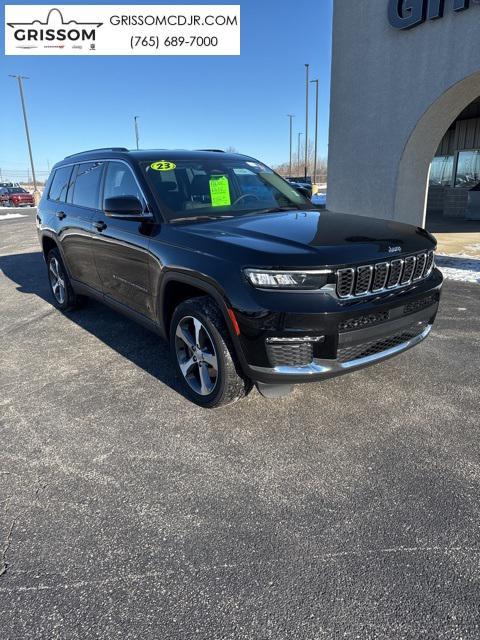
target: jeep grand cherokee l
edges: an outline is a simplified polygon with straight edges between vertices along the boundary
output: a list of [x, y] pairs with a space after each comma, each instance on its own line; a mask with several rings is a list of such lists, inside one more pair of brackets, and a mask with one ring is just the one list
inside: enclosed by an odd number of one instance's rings
[[61, 310], [73, 309], [89, 296], [103, 301], [169, 340], [172, 360], [187, 396], [202, 406], [212, 407], [231, 402], [246, 394], [255, 382], [262, 394], [275, 397], [289, 390], [294, 384], [315, 381], [356, 370], [395, 355], [421, 342], [429, 334], [437, 312], [442, 276], [434, 264], [435, 239], [424, 229], [394, 222], [316, 210], [309, 201], [263, 163], [251, 157], [215, 151], [129, 151], [120, 147], [84, 152], [67, 157], [54, 167], [38, 208], [37, 226], [54, 300]]

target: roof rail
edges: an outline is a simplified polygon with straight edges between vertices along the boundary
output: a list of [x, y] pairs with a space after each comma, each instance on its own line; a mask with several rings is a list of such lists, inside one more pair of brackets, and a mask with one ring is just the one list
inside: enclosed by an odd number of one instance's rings
[[197, 149], [197, 151], [212, 152], [225, 153], [225, 151], [221, 149]]
[[100, 148], [87, 150], [66, 156], [65, 159], [84, 154], [103, 151], [122, 152], [128, 152], [128, 149], [124, 147], [109, 147], [107, 148]]

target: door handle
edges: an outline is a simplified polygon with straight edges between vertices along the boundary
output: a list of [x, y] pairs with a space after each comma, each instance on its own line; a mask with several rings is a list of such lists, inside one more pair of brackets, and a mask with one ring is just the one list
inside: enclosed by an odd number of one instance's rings
[[98, 221], [93, 223], [93, 227], [97, 229], [100, 232], [107, 228], [107, 224], [105, 222], [101, 221]]
[[66, 216], [65, 212], [61, 211], [58, 211], [56, 215], [59, 220], [63, 220]]

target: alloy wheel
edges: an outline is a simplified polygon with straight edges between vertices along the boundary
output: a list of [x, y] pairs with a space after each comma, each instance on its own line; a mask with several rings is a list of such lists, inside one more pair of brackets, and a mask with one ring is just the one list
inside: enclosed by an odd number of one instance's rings
[[56, 299], [59, 304], [63, 304], [65, 302], [66, 288], [64, 276], [61, 268], [59, 262], [56, 257], [51, 257], [49, 264], [49, 275], [52, 291]]
[[186, 382], [198, 395], [207, 396], [214, 391], [218, 378], [218, 359], [213, 341], [208, 331], [199, 319], [192, 316], [185, 316], [178, 322], [175, 335], [175, 350], [179, 367]]

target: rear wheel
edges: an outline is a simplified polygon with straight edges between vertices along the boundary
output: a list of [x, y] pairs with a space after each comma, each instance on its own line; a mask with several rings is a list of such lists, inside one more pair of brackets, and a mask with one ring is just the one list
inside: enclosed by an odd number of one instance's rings
[[252, 383], [244, 377], [241, 371], [222, 315], [214, 300], [208, 297], [196, 297], [188, 300], [179, 305], [175, 311], [170, 326], [170, 338], [171, 356], [186, 395], [200, 406], [212, 408], [232, 403], [245, 396], [252, 389]]
[[55, 248], [48, 253], [47, 260], [47, 265], [50, 288], [54, 298], [56, 307], [64, 311], [78, 308], [84, 304], [85, 298], [76, 294], [71, 286], [69, 278], [60, 255], [59, 251]]

